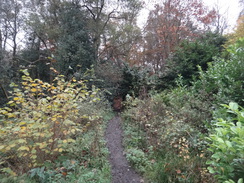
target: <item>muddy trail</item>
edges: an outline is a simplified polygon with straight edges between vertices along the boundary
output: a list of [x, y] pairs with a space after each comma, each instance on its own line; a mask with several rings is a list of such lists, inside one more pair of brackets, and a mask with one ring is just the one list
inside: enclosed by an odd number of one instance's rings
[[135, 171], [129, 164], [124, 154], [124, 149], [122, 144], [123, 136], [123, 132], [121, 126], [121, 117], [117, 116], [113, 118], [113, 119], [109, 121], [105, 136], [107, 142], [107, 146], [109, 150], [110, 154], [109, 160], [112, 168], [112, 183], [142, 183], [144, 182], [142, 178]]

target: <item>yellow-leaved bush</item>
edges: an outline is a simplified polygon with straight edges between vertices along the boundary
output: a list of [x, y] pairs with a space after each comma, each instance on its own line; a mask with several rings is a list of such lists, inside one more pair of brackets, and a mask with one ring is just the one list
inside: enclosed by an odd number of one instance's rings
[[[97, 96], [98, 90], [94, 87], [89, 90], [84, 82], [73, 79], [70, 81], [65, 81], [64, 76], [57, 76], [51, 84], [42, 81], [38, 79], [32, 79], [26, 70], [23, 71], [22, 81], [20, 86], [12, 83], [13, 90], [10, 100], [7, 104], [7, 107], [0, 108], [0, 167], [3, 171], [6, 170], [19, 173], [27, 171], [34, 167], [41, 166], [46, 161], [54, 161], [60, 154], [68, 151], [68, 145], [75, 142], [74, 137], [85, 130], [89, 122], [99, 117], [97, 116], [79, 115], [79, 105], [85, 102], [94, 102], [100, 99]], [[82, 122], [86, 120], [86, 124]]]

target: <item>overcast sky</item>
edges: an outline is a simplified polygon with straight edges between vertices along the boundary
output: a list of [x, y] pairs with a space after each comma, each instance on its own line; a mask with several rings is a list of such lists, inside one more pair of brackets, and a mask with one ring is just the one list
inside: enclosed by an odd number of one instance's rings
[[[236, 24], [237, 19], [241, 10], [244, 7], [240, 7], [239, 2], [239, 0], [203, 0], [203, 3], [207, 6], [211, 7], [215, 7], [218, 6], [220, 13], [226, 17], [229, 27], [227, 31], [227, 32], [231, 32], [232, 31]], [[144, 27], [142, 26], [146, 23], [147, 17], [149, 10], [148, 10], [144, 9], [146, 10], [142, 10], [141, 13], [140, 19], [138, 22], [140, 27]], [[144, 0], [149, 3], [146, 5], [147, 9], [152, 9], [153, 8], [155, 3], [160, 2], [160, 0]]]
[[218, 5], [218, 6], [220, 9], [220, 13], [226, 16], [228, 24], [230, 27], [230, 29], [233, 29], [236, 24], [236, 22], [238, 18], [240, 12], [243, 7], [240, 7], [239, 0], [203, 0], [204, 3], [206, 3], [206, 5], [210, 6], [210, 7]]

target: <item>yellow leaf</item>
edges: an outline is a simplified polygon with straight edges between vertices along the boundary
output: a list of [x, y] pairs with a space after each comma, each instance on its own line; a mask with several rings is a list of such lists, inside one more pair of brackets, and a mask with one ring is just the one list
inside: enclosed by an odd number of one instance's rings
[[54, 117], [50, 119], [53, 121], [56, 121], [57, 119], [58, 118]]
[[53, 139], [51, 139], [47, 140], [51, 143], [53, 142]]
[[8, 113], [6, 110], [0, 110], [0, 113], [4, 115]]
[[24, 127], [23, 125], [21, 128], [21, 131], [25, 131], [26, 129], [25, 125]]
[[9, 146], [8, 146], [4, 149], [8, 151], [12, 148]]
[[67, 140], [63, 140], [63, 143], [67, 143], [68, 141]]
[[72, 133], [74, 134], [76, 131], [75, 129], [72, 129], [71, 132]]
[[26, 122], [20, 122], [19, 125], [21, 126], [22, 125], [26, 125]]
[[57, 151], [62, 152], [64, 150], [61, 148]]
[[28, 85], [27, 82], [22, 82], [22, 85]]
[[8, 118], [16, 117], [16, 115], [12, 113], [9, 113], [7, 114]]
[[43, 148], [47, 147], [47, 144], [45, 143], [41, 143], [39, 147], [42, 149]]
[[20, 99], [18, 97], [14, 97], [13, 100], [16, 101]]
[[29, 151], [29, 147], [25, 146], [22, 146], [17, 149], [20, 151], [25, 151], [23, 150]]
[[68, 142], [75, 142], [75, 140], [73, 139], [67, 139]]
[[16, 146], [16, 144], [11, 144], [10, 147], [12, 148]]
[[10, 112], [12, 111], [12, 109], [8, 107], [4, 107], [4, 109]]
[[10, 104], [14, 103], [14, 101], [10, 101], [6, 104]]
[[38, 90], [36, 88], [32, 88], [31, 91], [32, 92], [36, 92]]

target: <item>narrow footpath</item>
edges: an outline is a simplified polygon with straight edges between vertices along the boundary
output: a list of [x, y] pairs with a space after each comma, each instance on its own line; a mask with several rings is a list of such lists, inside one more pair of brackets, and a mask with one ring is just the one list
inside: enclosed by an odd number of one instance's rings
[[107, 146], [109, 150], [110, 154], [110, 158], [109, 159], [112, 169], [112, 183], [142, 183], [144, 182], [142, 178], [135, 171], [135, 170], [130, 167], [128, 162], [124, 154], [124, 151], [122, 143], [123, 137], [123, 132], [121, 126], [121, 119], [118, 115], [111, 120], [109, 121], [105, 136], [107, 142]]

